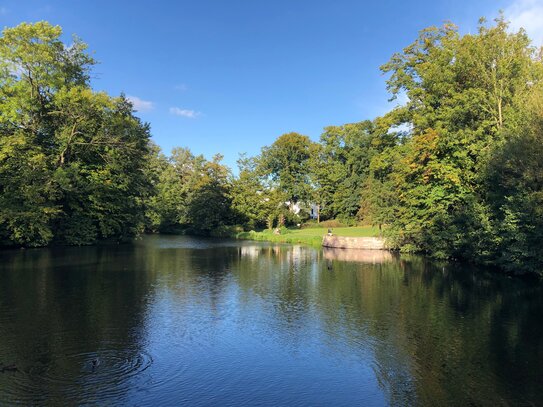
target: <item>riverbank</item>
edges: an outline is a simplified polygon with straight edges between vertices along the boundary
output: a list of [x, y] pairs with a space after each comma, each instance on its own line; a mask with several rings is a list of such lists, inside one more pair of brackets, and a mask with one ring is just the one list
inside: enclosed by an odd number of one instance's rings
[[[313, 228], [295, 229], [281, 228], [280, 234], [276, 234], [271, 230], [255, 231], [241, 232], [234, 234], [236, 239], [248, 240], [267, 241], [279, 243], [297, 243], [321, 247], [323, 238], [329, 230], [325, 228]], [[377, 227], [365, 226], [351, 227], [332, 228], [333, 235], [344, 237], [375, 237], [379, 236], [379, 230]]]
[[323, 237], [322, 244], [323, 247], [342, 249], [373, 250], [387, 250], [385, 239], [378, 237], [349, 237], [333, 235], [327, 235]]

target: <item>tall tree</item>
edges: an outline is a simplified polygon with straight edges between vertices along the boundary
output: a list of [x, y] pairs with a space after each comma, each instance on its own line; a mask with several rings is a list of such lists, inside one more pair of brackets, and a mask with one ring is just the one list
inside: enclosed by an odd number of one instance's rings
[[276, 181], [279, 190], [284, 193], [285, 199], [293, 202], [310, 200], [311, 194], [311, 190], [308, 161], [311, 154], [313, 143], [308, 137], [297, 133], [288, 133], [281, 136], [270, 146], [263, 148], [260, 160], [260, 170], [262, 173], [270, 176], [272, 180]]
[[212, 161], [207, 161], [202, 155], [196, 156], [187, 148], [175, 148], [169, 158], [159, 157], [156, 193], [149, 201], [148, 217], [151, 222], [151, 230], [168, 233], [189, 233], [208, 234], [220, 226], [232, 224], [234, 218], [232, 214], [231, 191], [232, 177], [229, 169], [221, 163], [222, 155], [216, 155]]
[[60, 40], [61, 28], [45, 22], [38, 22], [5, 29], [0, 41], [0, 234], [5, 244], [43, 245], [53, 241], [74, 244], [93, 243], [96, 239], [110, 237], [120, 239], [131, 236], [141, 230], [143, 223], [143, 202], [150, 190], [143, 172], [148, 156], [149, 128], [132, 115], [132, 105], [123, 97], [113, 98], [103, 93], [93, 92], [89, 84], [89, 73], [94, 61], [85, 51], [87, 46], [77, 39], [68, 47]]
[[361, 194], [370, 171], [371, 158], [388, 146], [395, 145], [396, 141], [396, 134], [383, 127], [380, 121], [373, 122], [368, 120], [359, 123], [347, 124], [343, 126], [330, 126], [325, 128], [320, 140], [320, 147], [311, 160], [312, 177], [316, 186], [316, 200], [321, 204], [324, 217], [331, 218], [352, 219], [356, 217], [361, 205]]
[[485, 203], [488, 208], [487, 218], [489, 232], [484, 241], [476, 240], [486, 250], [477, 252], [479, 259], [495, 264], [511, 272], [520, 273], [536, 271], [543, 275], [543, 260], [541, 246], [543, 238], [543, 86], [539, 83], [534, 85], [532, 91], [525, 99], [525, 120], [521, 126], [517, 127], [508, 134], [505, 143], [494, 151], [485, 173]]
[[201, 168], [194, 186], [189, 204], [188, 213], [190, 225], [190, 232], [201, 234], [209, 234], [220, 226], [232, 224], [233, 216], [231, 209], [231, 178], [230, 169], [221, 163], [223, 156], [217, 153], [211, 161], [206, 161]]
[[431, 252], [440, 257], [456, 256], [473, 257], [483, 249], [472, 239], [484, 225], [488, 210], [483, 198], [485, 193], [482, 176], [494, 149], [505, 141], [508, 129], [517, 126], [521, 118], [522, 106], [518, 103], [529, 90], [531, 84], [541, 79], [541, 65], [537, 60], [536, 50], [529, 45], [529, 40], [523, 31], [510, 33], [503, 18], [497, 18], [495, 26], [487, 27], [482, 20], [478, 34], [460, 36], [455, 26], [447, 24], [441, 28], [433, 27], [422, 31], [418, 39], [383, 66], [383, 71], [391, 73], [387, 86], [394, 96], [404, 91], [408, 97], [407, 105], [399, 109], [405, 121], [412, 126], [412, 135], [402, 148], [395, 169], [389, 178], [394, 185], [399, 197], [396, 215], [390, 229], [402, 246]]
[[236, 215], [238, 223], [245, 225], [249, 229], [262, 228], [266, 227], [268, 218], [277, 216], [277, 211], [283, 202], [281, 200], [281, 195], [266, 183], [267, 177], [263, 176], [258, 170], [258, 157], [247, 157], [243, 154], [238, 160], [238, 165], [239, 175], [233, 182], [231, 191], [232, 209]]

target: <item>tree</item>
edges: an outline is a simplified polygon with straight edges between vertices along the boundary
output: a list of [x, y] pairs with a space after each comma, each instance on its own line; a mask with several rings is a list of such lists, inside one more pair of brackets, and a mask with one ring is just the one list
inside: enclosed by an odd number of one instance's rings
[[143, 173], [149, 153], [149, 127], [133, 116], [131, 104], [123, 97], [113, 98], [103, 93], [93, 92], [89, 84], [89, 73], [94, 61], [85, 51], [87, 46], [76, 38], [70, 47], [60, 42], [61, 28], [45, 22], [40, 22], [4, 29], [0, 42], [0, 232], [3, 243], [34, 246], [44, 245], [53, 241], [72, 244], [87, 244], [101, 238], [123, 239], [132, 236], [142, 229], [144, 201], [150, 192], [150, 186]]
[[495, 149], [504, 143], [509, 130], [518, 127], [523, 115], [521, 102], [532, 84], [541, 80], [541, 65], [537, 60], [537, 53], [522, 30], [517, 33], [508, 33], [506, 22], [500, 16], [494, 26], [486, 27], [482, 20], [478, 34], [460, 36], [452, 23], [439, 28], [432, 27], [422, 31], [418, 39], [400, 54], [396, 54], [381, 69], [391, 74], [387, 85], [393, 97], [404, 91], [408, 97], [407, 105], [396, 110], [411, 127], [411, 135], [399, 149], [399, 155], [392, 172], [387, 178], [398, 194], [395, 216], [390, 229], [399, 245], [410, 249], [427, 251], [439, 257], [461, 257], [474, 258], [496, 249], [480, 242], [492, 240], [483, 230], [491, 231], [487, 228], [489, 208], [485, 200], [485, 184], [482, 177]]
[[308, 137], [297, 133], [288, 133], [279, 137], [271, 146], [263, 148], [260, 160], [260, 170], [262, 174], [269, 175], [273, 181], [277, 182], [278, 189], [284, 194], [285, 200], [293, 202], [310, 200], [311, 194], [311, 188], [308, 163], [310, 157], [313, 144]]
[[222, 155], [216, 154], [211, 161], [206, 161], [201, 168], [189, 202], [188, 213], [190, 225], [190, 230], [194, 233], [207, 235], [216, 229], [224, 225], [232, 225], [233, 215], [231, 211], [231, 176], [229, 168], [221, 164]]
[[499, 148], [494, 151], [486, 171], [486, 191], [485, 202], [488, 208], [490, 223], [490, 234], [484, 242], [486, 251], [478, 253], [480, 260], [496, 264], [508, 271], [519, 274], [535, 271], [543, 275], [543, 259], [541, 255], [541, 243], [543, 239], [543, 86], [539, 83], [533, 86], [532, 91], [525, 100], [526, 121], [506, 138], [506, 142]]
[[232, 185], [230, 170], [221, 163], [222, 155], [216, 155], [212, 161], [207, 161], [202, 155], [196, 156], [187, 148], [175, 148], [169, 158], [159, 157], [156, 193], [149, 201], [148, 217], [151, 222], [151, 230], [167, 233], [186, 233], [209, 234], [221, 226], [233, 224], [234, 219], [232, 212], [231, 194], [230, 190]]
[[281, 195], [271, 187], [266, 184], [266, 178], [261, 175], [258, 170], [258, 157], [247, 157], [242, 154], [238, 160], [239, 175], [233, 182], [231, 191], [232, 209], [237, 218], [237, 223], [243, 224], [248, 229], [255, 229], [267, 227], [267, 221], [270, 216], [276, 216], [277, 209], [285, 201], [281, 201]]
[[326, 127], [320, 139], [320, 147], [313, 156], [311, 170], [316, 188], [316, 199], [322, 206], [325, 217], [332, 218], [352, 219], [357, 216], [361, 203], [361, 195], [370, 170], [371, 159], [385, 148], [396, 143], [396, 137], [395, 133], [388, 132], [388, 126], [385, 130], [379, 121], [374, 122], [367, 120], [362, 122], [337, 126]]

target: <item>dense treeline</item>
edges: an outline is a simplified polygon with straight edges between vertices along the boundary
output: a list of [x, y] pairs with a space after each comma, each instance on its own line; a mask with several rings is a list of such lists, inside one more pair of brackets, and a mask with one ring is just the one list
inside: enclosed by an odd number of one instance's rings
[[85, 52], [86, 46], [75, 37], [70, 47], [60, 41], [61, 29], [44, 22], [33, 24], [22, 24], [17, 27], [5, 29], [0, 40], [0, 241], [7, 245], [39, 246], [54, 242], [72, 244], [88, 244], [104, 238], [125, 239], [143, 230], [144, 220], [144, 202], [151, 190], [146, 169], [149, 161], [149, 128], [132, 115], [132, 105], [122, 96], [115, 98], [101, 92], [94, 92], [89, 85], [90, 70], [95, 61]]
[[318, 143], [299, 133], [284, 134], [255, 157], [240, 156], [236, 177], [217, 154], [211, 161], [178, 147], [167, 158], [149, 140], [149, 127], [134, 117], [131, 104], [122, 96], [117, 99], [89, 88], [89, 72], [94, 62], [78, 39], [68, 48], [59, 39], [61, 30], [46, 23], [28, 24], [5, 30], [0, 42], [1, 115], [0, 120], [0, 238], [4, 244], [41, 245], [50, 243], [87, 244], [103, 238], [123, 239], [141, 232], [228, 234], [235, 228], [253, 229], [302, 223], [312, 210], [320, 220], [339, 219], [346, 223], [364, 222], [383, 226], [384, 234], [395, 248], [427, 253], [440, 258], [464, 258], [518, 273], [543, 271], [543, 69], [541, 50], [532, 46], [524, 31], [511, 32], [502, 17], [489, 26], [483, 19], [476, 34], [460, 35], [453, 24], [425, 29], [414, 42], [380, 68], [388, 75], [388, 88], [393, 98], [406, 101], [381, 117], [357, 123], [326, 127]]
[[[396, 146], [385, 151], [370, 164], [370, 174], [363, 196], [367, 203], [366, 214], [389, 224], [389, 236], [396, 246], [408, 250], [421, 250], [439, 257], [453, 257], [470, 259], [483, 263], [496, 264], [505, 269], [517, 272], [533, 270], [543, 271], [543, 173], [542, 169], [543, 147], [543, 106], [541, 49], [532, 48], [525, 32], [509, 33], [506, 22], [499, 18], [494, 26], [488, 27], [481, 21], [478, 34], [461, 36], [453, 25], [424, 30], [415, 42], [383, 66], [383, 70], [391, 74], [387, 85], [394, 96], [404, 91], [409, 102], [388, 114], [397, 124], [408, 123], [411, 127], [409, 134]], [[386, 205], [378, 200], [381, 195], [386, 197]]]

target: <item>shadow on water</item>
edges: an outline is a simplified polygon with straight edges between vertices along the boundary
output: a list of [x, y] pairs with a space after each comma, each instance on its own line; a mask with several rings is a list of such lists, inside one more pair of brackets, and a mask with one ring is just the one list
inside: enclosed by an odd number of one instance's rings
[[150, 286], [138, 265], [133, 246], [107, 247], [62, 248], [8, 251], [1, 252], [3, 260], [0, 269], [0, 363], [16, 363], [17, 373], [0, 375], [0, 402], [10, 404], [17, 402], [25, 404], [63, 404], [70, 399], [70, 404], [99, 403], [104, 400], [122, 400], [131, 383], [131, 378], [143, 371], [153, 362], [143, 348], [143, 313]]
[[182, 402], [193, 405], [332, 405], [510, 405], [543, 403], [543, 327], [543, 286], [495, 275], [459, 264], [438, 265], [420, 258], [373, 252], [321, 250], [297, 246], [175, 237], [151, 236], [133, 245], [108, 247], [49, 249], [2, 252], [0, 271], [0, 364], [16, 363], [19, 371], [0, 373], [0, 403], [46, 404], [127, 403], [170, 405]]

